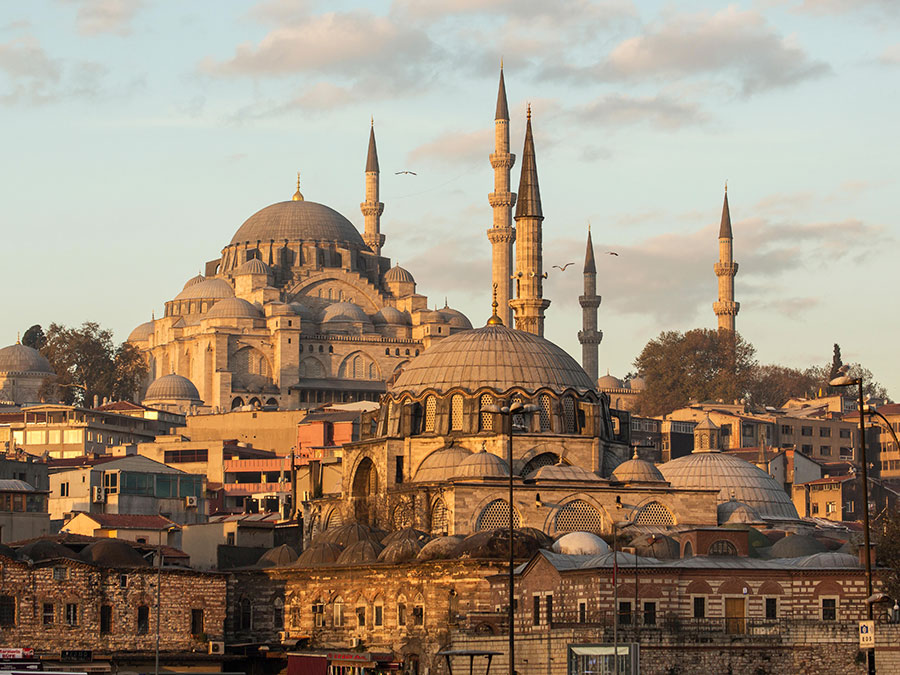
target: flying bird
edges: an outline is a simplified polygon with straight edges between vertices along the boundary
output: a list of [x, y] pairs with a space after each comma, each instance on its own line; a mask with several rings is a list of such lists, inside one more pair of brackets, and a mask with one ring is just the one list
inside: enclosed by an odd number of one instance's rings
[[394, 174], [397, 175], [406, 174], [413, 175], [417, 175], [417, 173], [412, 171], [404, 170], [402, 171], [399, 171]]
[[605, 252], [609, 255], [616, 256], [618, 257], [620, 255], [616, 252], [612, 251], [610, 251]]
[[558, 269], [562, 272], [566, 271], [567, 267], [572, 265], [574, 264], [573, 262], [569, 262], [562, 266], [556, 265], [551, 266]]

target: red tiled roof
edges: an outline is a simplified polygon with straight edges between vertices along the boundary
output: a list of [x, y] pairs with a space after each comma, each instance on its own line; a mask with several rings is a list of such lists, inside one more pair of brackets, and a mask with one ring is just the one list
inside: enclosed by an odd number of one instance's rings
[[172, 526], [180, 527], [169, 519], [159, 515], [115, 514], [107, 514], [85, 513], [85, 515], [95, 521], [103, 528], [120, 529], [166, 529]]
[[49, 468], [74, 468], [92, 466], [124, 458], [121, 456], [113, 456], [109, 455], [99, 456], [84, 455], [84, 456], [65, 458], [48, 458], [47, 463]]
[[813, 480], [802, 484], [804, 485], [815, 484], [840, 483], [856, 479], [856, 476], [846, 475], [837, 476], [825, 477], [818, 479]]
[[885, 415], [900, 414], [900, 404], [894, 403], [879, 406], [875, 409]]

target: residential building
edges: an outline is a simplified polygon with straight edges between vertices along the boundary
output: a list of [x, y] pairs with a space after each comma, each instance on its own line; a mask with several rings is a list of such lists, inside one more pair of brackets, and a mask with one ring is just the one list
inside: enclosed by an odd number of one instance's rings
[[169, 519], [159, 515], [141, 515], [110, 513], [78, 513], [61, 528], [59, 532], [94, 537], [119, 539], [139, 544], [165, 546], [181, 549], [181, 527]]

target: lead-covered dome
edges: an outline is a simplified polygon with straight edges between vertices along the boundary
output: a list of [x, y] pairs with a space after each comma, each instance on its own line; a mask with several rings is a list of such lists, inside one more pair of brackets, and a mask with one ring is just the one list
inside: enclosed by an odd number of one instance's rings
[[358, 305], [347, 302], [339, 302], [329, 305], [324, 311], [322, 317], [322, 323], [337, 322], [343, 321], [368, 323], [370, 320], [367, 314]]
[[151, 335], [153, 335], [154, 329], [154, 321], [149, 321], [141, 324], [132, 330], [128, 338], [128, 342], [142, 342], [148, 340]]
[[266, 207], [254, 214], [243, 223], [232, 239], [231, 244], [262, 241], [322, 241], [346, 245], [352, 248], [361, 249], [367, 248], [361, 236], [350, 221], [336, 211], [324, 205], [313, 202], [300, 200], [280, 202]]
[[718, 498], [719, 503], [725, 503], [732, 499], [750, 506], [761, 516], [776, 519], [799, 519], [798, 514], [790, 498], [778, 482], [756, 466], [732, 455], [714, 450], [694, 450], [692, 454], [677, 458], [661, 465], [659, 469], [664, 478], [675, 488], [714, 489], [719, 491]]
[[385, 273], [384, 278], [385, 282], [415, 283], [414, 278], [410, 272], [397, 264]]
[[458, 388], [471, 392], [484, 388], [489, 388], [501, 394], [517, 388], [530, 392], [545, 388], [558, 392], [570, 389], [584, 391], [593, 389], [593, 383], [582, 367], [566, 352], [548, 340], [533, 334], [508, 328], [501, 325], [489, 325], [481, 328], [459, 332], [432, 346], [405, 366], [392, 388], [392, 392], [409, 392], [415, 395], [431, 388], [441, 393]]
[[234, 275], [253, 274], [267, 275], [271, 273], [270, 267], [257, 258], [252, 258], [239, 266], [233, 273]]
[[198, 391], [194, 384], [188, 379], [182, 376], [175, 374], [168, 374], [157, 379], [150, 384], [144, 397], [144, 401], [161, 400], [200, 400], [200, 396]]
[[256, 306], [245, 300], [240, 298], [233, 297], [220, 300], [213, 305], [206, 313], [204, 318], [260, 318], [263, 314]]
[[229, 283], [219, 278], [209, 278], [187, 286], [173, 300], [204, 299], [219, 299], [232, 297], [235, 295], [233, 289]]
[[463, 448], [456, 446], [437, 450], [428, 455], [420, 464], [415, 474], [414, 482], [436, 482], [448, 480], [453, 477], [460, 464], [470, 457], [471, 453]]
[[509, 471], [507, 463], [497, 456], [485, 450], [470, 455], [460, 462], [458, 467], [454, 470], [453, 474], [454, 478], [466, 478], [470, 479], [487, 478], [500, 478], [509, 476]]
[[0, 349], [0, 372], [7, 373], [44, 373], [50, 375], [55, 374], [49, 362], [39, 351], [18, 343], [4, 348]]
[[640, 459], [636, 450], [634, 456], [630, 459], [618, 465], [613, 471], [610, 478], [613, 480], [625, 483], [636, 482], [665, 482], [663, 475], [657, 467], [651, 463]]

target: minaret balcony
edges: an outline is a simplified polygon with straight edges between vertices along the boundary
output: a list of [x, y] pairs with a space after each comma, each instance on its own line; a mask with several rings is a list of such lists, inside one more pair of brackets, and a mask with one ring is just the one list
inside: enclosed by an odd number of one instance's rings
[[738, 269], [738, 263], [733, 262], [729, 263], [725, 262], [717, 262], [714, 266], [716, 276], [736, 276]]
[[502, 227], [493, 227], [487, 230], [487, 237], [492, 244], [505, 243], [510, 243], [515, 241], [515, 230], [510, 227], [500, 228]]
[[384, 203], [378, 202], [364, 202], [359, 205], [363, 216], [381, 216], [384, 210]]
[[492, 168], [496, 169], [500, 168], [511, 169], [515, 162], [516, 157], [515, 154], [505, 152], [501, 153], [490, 153], [490, 161]]
[[493, 192], [489, 194], [489, 204], [495, 208], [499, 207], [512, 208], [516, 202], [516, 193], [512, 192]]
[[726, 315], [735, 316], [738, 314], [740, 306], [740, 302], [726, 301], [718, 301], [713, 304], [714, 313], [718, 316]]
[[579, 303], [582, 308], [594, 309], [598, 307], [601, 303], [601, 296], [597, 295], [587, 296], [588, 295], [579, 296]]
[[578, 332], [578, 339], [580, 344], [599, 344], [602, 342], [603, 332], [599, 330], [590, 330], [586, 331], [582, 330]]

